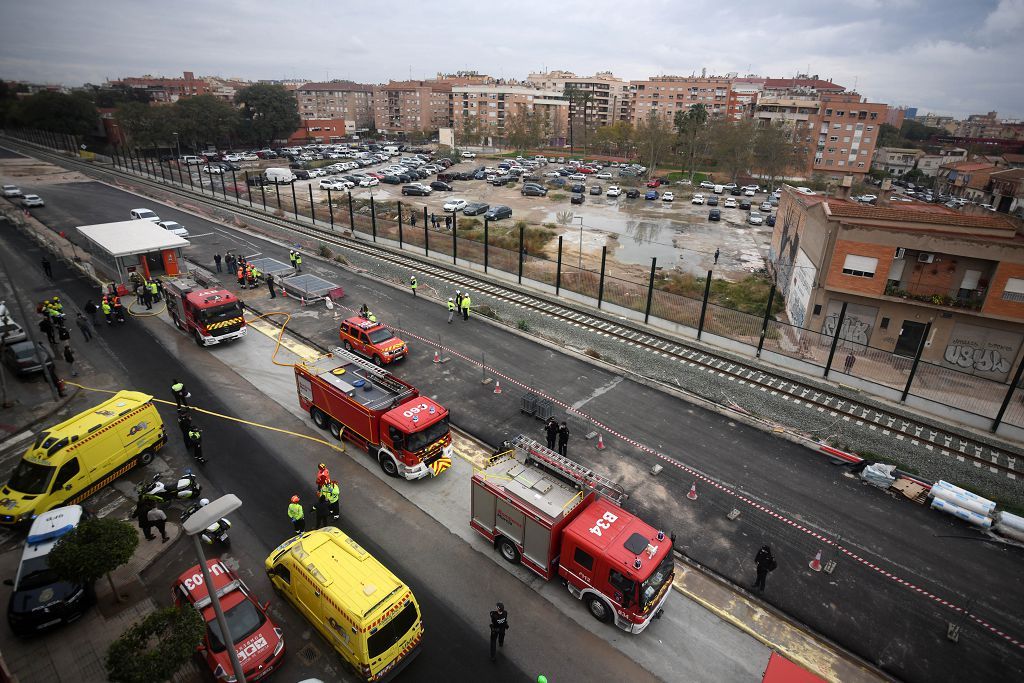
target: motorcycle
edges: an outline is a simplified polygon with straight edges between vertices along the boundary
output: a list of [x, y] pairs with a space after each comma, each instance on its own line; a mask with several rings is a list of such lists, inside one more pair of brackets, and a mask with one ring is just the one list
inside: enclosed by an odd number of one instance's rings
[[[220, 542], [226, 548], [230, 547], [230, 539], [228, 536], [228, 531], [231, 527], [231, 523], [225, 516], [207, 526], [200, 534], [200, 539], [209, 546], [216, 542]], [[196, 512], [209, 503], [208, 499], [204, 498], [184, 511], [182, 512], [181, 521], [183, 523]]]
[[140, 499], [148, 499], [163, 502], [179, 499], [193, 499], [199, 496], [202, 488], [197, 479], [190, 469], [186, 469], [183, 474], [171, 485], [163, 483], [159, 474], [153, 476], [151, 481], [141, 483], [137, 488]]

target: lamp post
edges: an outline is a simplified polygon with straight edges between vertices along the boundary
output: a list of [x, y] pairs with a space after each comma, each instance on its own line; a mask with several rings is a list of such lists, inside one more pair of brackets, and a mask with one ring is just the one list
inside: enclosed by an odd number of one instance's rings
[[180, 142], [179, 133], [173, 132], [172, 134], [175, 140], [175, 144], [179, 160], [180, 162], [181, 155], [180, 146]]
[[584, 228], [582, 216], [574, 216], [573, 220], [580, 220], [580, 228], [579, 251], [578, 269], [582, 270], [582, 256], [583, 234], [583, 228]]
[[203, 506], [185, 521], [182, 526], [186, 534], [192, 538], [195, 551], [222, 635], [222, 640], [228, 651], [237, 683], [245, 683], [244, 673], [219, 600], [211, 575], [207, 566], [201, 542], [200, 535], [206, 528], [242, 505], [241, 499], [232, 494], [227, 494]]

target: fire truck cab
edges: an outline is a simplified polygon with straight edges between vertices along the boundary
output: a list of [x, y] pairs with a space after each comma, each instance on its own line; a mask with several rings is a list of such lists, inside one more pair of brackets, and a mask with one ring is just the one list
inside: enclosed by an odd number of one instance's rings
[[547, 580], [559, 575], [572, 595], [585, 602], [592, 616], [603, 622], [613, 621], [617, 627], [631, 633], [642, 633], [654, 618], [660, 617], [674, 578], [673, 540], [621, 507], [627, 496], [621, 487], [589, 469], [520, 434], [513, 440], [512, 449], [494, 456], [485, 467], [472, 475], [472, 527], [493, 543], [506, 561], [522, 564]]
[[373, 322], [361, 317], [354, 317], [344, 320], [340, 326], [339, 335], [346, 351], [353, 351], [365, 356], [378, 365], [385, 365], [405, 357], [408, 353], [408, 345], [383, 324]]
[[243, 337], [247, 334], [246, 322], [243, 314], [242, 302], [232, 293], [224, 289], [206, 288], [190, 277], [179, 277], [164, 280], [164, 288], [168, 313], [177, 327], [187, 333], [192, 335], [199, 346], [208, 346]]

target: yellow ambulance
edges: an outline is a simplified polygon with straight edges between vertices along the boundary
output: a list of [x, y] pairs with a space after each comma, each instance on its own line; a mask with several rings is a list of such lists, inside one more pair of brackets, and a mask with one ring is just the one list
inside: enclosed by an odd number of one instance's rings
[[421, 649], [423, 630], [418, 604], [410, 588], [357, 543], [336, 527], [327, 527], [295, 536], [276, 548], [265, 562], [266, 570], [275, 589], [286, 597], [317, 629], [341, 655], [350, 668], [366, 681], [376, 682], [389, 680], [410, 663]]
[[31, 521], [40, 514], [58, 507], [81, 502], [138, 464], [148, 464], [167, 439], [163, 422], [152, 401], [152, 396], [135, 391], [121, 391], [99, 405], [38, 433], [32, 445], [22, 457], [6, 485], [0, 491], [0, 525], [9, 526]]

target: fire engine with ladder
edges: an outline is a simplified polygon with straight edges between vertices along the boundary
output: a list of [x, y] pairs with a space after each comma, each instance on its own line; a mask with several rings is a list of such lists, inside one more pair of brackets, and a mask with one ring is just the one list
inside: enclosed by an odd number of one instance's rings
[[492, 542], [507, 562], [524, 565], [548, 581], [557, 575], [572, 595], [586, 603], [591, 614], [602, 623], [614, 620], [616, 626], [630, 633], [640, 633], [662, 613], [674, 579], [673, 540], [621, 507], [628, 496], [619, 485], [522, 434], [511, 440], [509, 449], [497, 454], [472, 476], [471, 526]]
[[235, 295], [225, 289], [205, 287], [190, 276], [163, 279], [167, 310], [175, 325], [187, 334], [191, 334], [199, 346], [209, 346], [244, 337], [247, 332], [242, 303]]
[[299, 403], [319, 428], [327, 430], [338, 440], [347, 439], [366, 449], [387, 475], [411, 480], [439, 475], [450, 467], [453, 449], [447, 409], [384, 369], [339, 347], [335, 347], [330, 354], [313, 361], [296, 363], [294, 367]]

